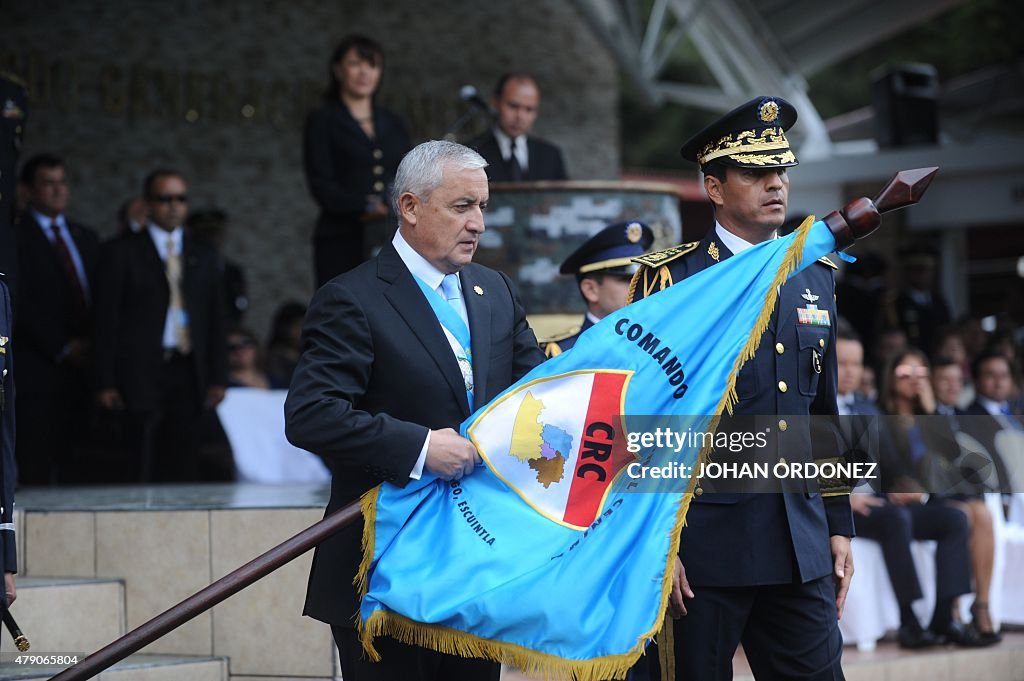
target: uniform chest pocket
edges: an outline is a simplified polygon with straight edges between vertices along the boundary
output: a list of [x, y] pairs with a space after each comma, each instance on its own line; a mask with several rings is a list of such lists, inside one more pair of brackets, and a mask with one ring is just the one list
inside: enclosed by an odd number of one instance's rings
[[752, 399], [758, 394], [759, 384], [757, 372], [757, 362], [753, 361], [748, 361], [742, 368], [737, 376], [736, 383], [737, 400], [742, 401]]
[[824, 359], [828, 346], [829, 327], [801, 326], [796, 327], [799, 353], [799, 365], [796, 370], [799, 377], [799, 389], [804, 396], [816, 396], [819, 379], [824, 367]]

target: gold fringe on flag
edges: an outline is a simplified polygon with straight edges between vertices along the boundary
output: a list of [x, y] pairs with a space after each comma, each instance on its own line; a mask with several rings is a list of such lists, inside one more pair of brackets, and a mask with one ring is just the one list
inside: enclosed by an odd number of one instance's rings
[[[405, 643], [464, 657], [488, 659], [513, 666], [529, 675], [579, 681], [602, 681], [606, 679], [623, 679], [645, 650], [647, 642], [659, 634], [666, 622], [665, 615], [671, 593], [674, 565], [679, 549], [680, 537], [696, 483], [692, 478], [680, 501], [671, 535], [662, 586], [660, 614], [651, 630], [638, 637], [637, 644], [626, 653], [583, 660], [563, 658], [509, 643], [482, 638], [460, 630], [411, 620], [396, 613], [383, 610], [374, 611], [364, 624], [357, 612], [356, 624], [364, 649], [373, 661], [382, 659], [372, 644], [375, 637], [385, 635]], [[754, 357], [778, 300], [778, 291], [802, 260], [804, 246], [815, 216], [809, 216], [796, 231], [796, 237], [789, 247], [769, 289], [764, 304], [747, 340], [734, 362], [724, 394], [716, 407], [707, 431], [714, 435], [724, 412], [730, 413], [738, 400], [735, 387], [738, 374], [746, 362]], [[355, 581], [361, 600], [367, 591], [369, 571], [373, 561], [376, 506], [379, 490], [378, 486], [365, 494], [360, 501], [364, 516], [363, 557]], [[671, 631], [658, 639], [665, 642], [667, 656], [672, 657]], [[706, 461], [711, 449], [709, 444], [699, 453], [698, 464]], [[662, 664], [663, 673], [675, 660]]]

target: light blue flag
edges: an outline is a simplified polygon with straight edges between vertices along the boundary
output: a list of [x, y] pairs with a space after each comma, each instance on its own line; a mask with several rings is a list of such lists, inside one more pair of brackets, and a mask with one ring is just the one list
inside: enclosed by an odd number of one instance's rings
[[364, 559], [357, 580], [364, 591], [359, 623], [364, 646], [375, 660], [372, 638], [381, 634], [444, 652], [505, 662], [528, 672], [587, 680], [622, 678], [661, 626], [671, 588], [671, 575], [693, 479], [662, 493], [637, 493], [625, 467], [651, 455], [693, 467], [701, 454], [698, 446], [669, 451], [631, 453], [626, 441], [631, 415], [682, 416], [693, 431], [714, 431], [720, 414], [734, 402], [734, 380], [743, 362], [753, 356], [785, 279], [834, 249], [835, 241], [824, 223], [807, 221], [792, 235], [760, 244], [608, 316], [581, 336], [573, 349], [542, 364], [462, 423], [462, 433], [474, 441], [485, 464], [460, 482], [446, 482], [428, 474], [402, 488], [385, 484], [364, 495]]

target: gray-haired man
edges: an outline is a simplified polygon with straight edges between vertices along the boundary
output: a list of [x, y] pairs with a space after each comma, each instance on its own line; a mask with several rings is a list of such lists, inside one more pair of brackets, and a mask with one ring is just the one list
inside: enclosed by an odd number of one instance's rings
[[[293, 444], [320, 455], [333, 471], [332, 495], [326, 512], [331, 513], [382, 482], [403, 486], [426, 470], [446, 480], [471, 474], [479, 458], [474, 446], [455, 431], [467, 416], [545, 359], [507, 276], [471, 262], [484, 228], [483, 211], [489, 196], [485, 160], [469, 148], [454, 143], [435, 141], [419, 145], [406, 155], [397, 171], [393, 196], [400, 225], [393, 240], [377, 257], [330, 281], [314, 295], [303, 331], [303, 351], [285, 408], [287, 436]], [[489, 662], [451, 657], [384, 638], [374, 640], [383, 660], [376, 664], [364, 658], [353, 625], [359, 602], [352, 581], [361, 558], [361, 524], [344, 530], [319, 546], [314, 557], [304, 614], [331, 624], [346, 681], [498, 679], [498, 666]]]

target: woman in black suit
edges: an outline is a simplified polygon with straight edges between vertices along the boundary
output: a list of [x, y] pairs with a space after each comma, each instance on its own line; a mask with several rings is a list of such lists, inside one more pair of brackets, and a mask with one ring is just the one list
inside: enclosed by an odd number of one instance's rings
[[379, 44], [365, 36], [351, 35], [342, 40], [334, 51], [329, 66], [330, 80], [322, 104], [307, 116], [304, 137], [304, 160], [306, 176], [312, 194], [321, 209], [314, 233], [314, 257], [317, 288], [338, 274], [357, 266], [365, 257], [364, 228], [369, 223], [386, 220], [389, 214], [387, 194], [399, 162], [411, 146], [406, 126], [396, 114], [375, 104], [374, 97], [380, 85], [383, 67], [383, 51]]

